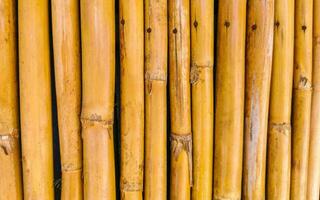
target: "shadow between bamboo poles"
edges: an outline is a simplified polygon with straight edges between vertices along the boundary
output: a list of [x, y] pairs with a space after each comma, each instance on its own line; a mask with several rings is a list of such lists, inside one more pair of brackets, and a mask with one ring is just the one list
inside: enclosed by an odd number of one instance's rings
[[[246, 22], [246, 0], [237, 1], [229, 0], [219, 2], [218, 28], [217, 51], [217, 70], [216, 75], [217, 79], [216, 86], [216, 110], [215, 137], [214, 186], [214, 199], [219, 199], [223, 198], [232, 199], [241, 199], [241, 188], [242, 168], [243, 146], [244, 96], [245, 86], [245, 44]], [[251, 61], [251, 65], [256, 64]]]
[[146, 0], [145, 3], [145, 75], [145, 124], [146, 133], [145, 131], [145, 171], [144, 175], [145, 179], [144, 184], [144, 200], [163, 200], [167, 199], [167, 91], [167, 52], [168, 48], [167, 17], [167, 0], [156, 1], [150, 0]]
[[192, 184], [192, 135], [191, 131], [190, 78], [190, 9], [189, 0], [173, 0], [169, 2], [169, 72], [170, 109], [171, 129], [171, 148], [170, 193], [170, 200], [183, 199], [190, 199], [190, 188]]
[[25, 199], [54, 199], [53, 184], [53, 163], [52, 140], [52, 128], [50, 76], [49, 31], [49, 18], [48, 10], [49, 2], [45, 0], [34, 1], [30, 0], [22, 0], [18, 2], [19, 28], [19, 64], [20, 86], [20, 103], [22, 147], [23, 178], [24, 196]]
[[66, 199], [82, 199], [82, 142], [80, 134], [80, 120], [81, 88], [80, 45], [80, 29], [79, 2], [77, 1], [52, 0], [52, 23], [53, 35], [55, 80], [57, 101], [59, 126], [61, 159], [62, 163], [62, 189], [61, 198], [62, 200]]
[[84, 199], [108, 199], [112, 200], [116, 199], [115, 174], [114, 146], [113, 135], [114, 107], [115, 81], [115, 4], [114, 0], [105, 1], [103, 0], [81, 0], [81, 18], [82, 64], [82, 103], [81, 120], [82, 126], [83, 148], [84, 178]]
[[308, 179], [307, 198], [309, 200], [319, 200], [320, 184], [320, 153], [319, 155], [320, 149], [320, 0], [314, 0], [313, 17], [313, 75], [312, 79], [313, 87], [312, 106], [311, 115], [310, 145], [309, 150], [308, 175]]
[[306, 199], [307, 191], [308, 160], [310, 128], [311, 98], [312, 100], [312, 28], [312, 16], [313, 0], [297, 0], [295, 3], [295, 30], [294, 53], [294, 73], [293, 88], [294, 86], [293, 95], [293, 123], [292, 146], [291, 173], [291, 177], [290, 198], [293, 200], [297, 199], [301, 200]]
[[252, 0], [248, 0], [247, 28], [246, 49], [246, 69], [245, 102], [245, 122], [244, 145], [244, 156], [242, 194], [242, 198], [245, 200], [265, 199], [265, 185], [266, 163], [266, 153], [267, 137], [268, 119], [269, 97], [271, 73], [272, 64], [273, 42], [274, 12], [274, 0], [258, 1]]
[[120, 181], [121, 199], [142, 199], [144, 162], [144, 29], [143, 6], [143, 1], [127, 0], [120, 0], [119, 4], [120, 42], [120, 61], [121, 75], [120, 79], [121, 99], [121, 164]]
[[2, 199], [19, 200], [23, 198], [22, 187], [21, 160], [19, 134], [19, 115], [18, 92], [17, 51], [17, 22], [16, 1], [8, 0], [0, 1], [0, 52], [0, 72], [1, 70], [0, 80], [0, 145], [0, 195]]
[[275, 0], [275, 11], [274, 34], [274, 40], [273, 61], [270, 105], [270, 109], [268, 133], [268, 151], [267, 174], [267, 199], [289, 199], [290, 189], [290, 177], [291, 155], [291, 110], [292, 92], [293, 70], [293, 53], [294, 31], [294, 1], [292, 0], [287, 1]]
[[213, 94], [214, 90], [213, 85], [213, 79], [214, 33], [214, 2], [211, 0], [200, 1], [202, 0], [191, 1], [191, 37], [192, 59], [190, 79], [192, 86], [192, 121], [193, 143], [193, 166], [194, 171], [193, 175], [194, 181], [192, 189], [192, 199], [212, 199], [212, 180], [213, 176], [212, 172], [213, 166], [213, 108]]

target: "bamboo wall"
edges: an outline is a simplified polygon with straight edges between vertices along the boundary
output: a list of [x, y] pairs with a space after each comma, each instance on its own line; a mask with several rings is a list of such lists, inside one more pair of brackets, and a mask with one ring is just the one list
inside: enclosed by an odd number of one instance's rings
[[320, 0], [119, 0], [0, 0], [0, 200], [51, 200], [55, 199], [70, 200], [143, 200], [265, 200], [320, 200]]

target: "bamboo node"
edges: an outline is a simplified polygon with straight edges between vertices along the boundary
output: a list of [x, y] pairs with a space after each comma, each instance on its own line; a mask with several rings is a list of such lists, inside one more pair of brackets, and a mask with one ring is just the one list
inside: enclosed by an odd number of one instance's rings
[[291, 131], [291, 124], [289, 123], [285, 123], [286, 122], [282, 123], [270, 123], [269, 128], [270, 126], [270, 131], [274, 131], [278, 133], [284, 134], [286, 136], [290, 135]]
[[190, 75], [190, 82], [193, 86], [194, 85], [198, 82], [200, 77], [200, 73], [201, 69], [207, 68], [212, 69], [213, 69], [213, 65], [198, 65], [194, 63], [193, 63], [191, 68]]
[[182, 150], [184, 150], [187, 154], [188, 158], [189, 172], [190, 185], [192, 188], [193, 184], [193, 176], [192, 171], [193, 173], [192, 158], [192, 133], [189, 133], [185, 135], [177, 134], [171, 132], [170, 140], [171, 142], [171, 150], [173, 154], [175, 159], [177, 160], [178, 157]]
[[128, 192], [143, 191], [143, 184], [138, 182], [128, 182], [127, 180], [123, 180], [122, 182], [121, 180], [121, 192]]
[[149, 95], [150, 93], [151, 95], [152, 87], [152, 81], [162, 81], [166, 82], [167, 80], [167, 75], [164, 71], [160, 70], [157, 70], [152, 72], [150, 71], [146, 71], [145, 73], [145, 77], [146, 87]]
[[83, 117], [81, 118], [81, 122], [82, 128], [86, 128], [94, 126], [96, 126], [104, 128], [108, 130], [109, 138], [110, 139], [112, 139], [112, 136], [113, 120], [103, 120], [101, 116], [96, 114], [92, 114], [89, 118], [85, 118]]
[[0, 135], [0, 146], [4, 151], [5, 154], [8, 155], [13, 152], [14, 142], [14, 140], [18, 138], [19, 137], [18, 133], [18, 129], [11, 129], [13, 130], [9, 133], [4, 135]]

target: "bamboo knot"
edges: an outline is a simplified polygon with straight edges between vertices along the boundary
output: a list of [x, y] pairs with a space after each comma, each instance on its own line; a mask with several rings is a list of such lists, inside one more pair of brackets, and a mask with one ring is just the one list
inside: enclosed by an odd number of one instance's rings
[[148, 93], [149, 94], [151, 93], [152, 89], [152, 81], [161, 81], [166, 82], [167, 80], [167, 76], [166, 72], [165, 72], [162, 70], [157, 70], [153, 71], [146, 71], [145, 74], [145, 80]]
[[143, 191], [143, 184], [138, 182], [129, 182], [125, 180], [121, 181], [121, 191], [124, 192], [128, 192]]
[[19, 137], [18, 130], [19, 129], [11, 129], [13, 130], [9, 133], [4, 135], [0, 135], [0, 147], [5, 151], [3, 152], [7, 155], [13, 152], [14, 144], [14, 140], [18, 138]]
[[280, 133], [286, 136], [289, 136], [291, 132], [291, 124], [289, 123], [285, 123], [286, 122], [282, 123], [270, 123], [269, 128], [270, 126], [270, 131], [273, 131], [277, 133]]
[[206, 69], [204, 68], [213, 69], [213, 65], [198, 65], [194, 63], [193, 63], [191, 67], [190, 74], [190, 82], [193, 86], [194, 85], [199, 81], [201, 69]]
[[86, 128], [96, 126], [96, 127], [100, 127], [104, 128], [108, 130], [109, 138], [109, 139], [113, 138], [110, 136], [112, 136], [113, 120], [103, 120], [101, 116], [96, 114], [92, 114], [89, 118], [81, 117], [81, 122], [82, 128]]
[[170, 140], [171, 142], [171, 150], [173, 154], [175, 159], [177, 160], [179, 155], [183, 149], [186, 153], [187, 153], [189, 166], [189, 173], [190, 185], [192, 188], [193, 184], [193, 176], [192, 171], [193, 173], [192, 156], [192, 133], [185, 135], [176, 134], [171, 132]]

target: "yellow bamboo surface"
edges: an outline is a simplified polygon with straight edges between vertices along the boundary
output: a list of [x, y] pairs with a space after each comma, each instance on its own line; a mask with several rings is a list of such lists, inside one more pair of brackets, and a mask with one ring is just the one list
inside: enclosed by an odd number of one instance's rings
[[167, 0], [153, 1], [155, 0], [146, 0], [145, 3], [145, 59], [145, 171], [144, 175], [145, 179], [144, 186], [144, 200], [167, 200], [167, 94], [166, 90], [167, 84], [167, 53], [168, 49], [167, 16]]
[[313, 12], [314, 10], [313, 23], [313, 74], [312, 78], [313, 88], [312, 103], [311, 118], [310, 141], [309, 153], [308, 172], [307, 200], [319, 200], [320, 184], [320, 0], [314, 0], [314, 5]]
[[312, 96], [312, 29], [313, 31], [312, 24], [312, 16], [313, 0], [295, 0], [295, 26], [294, 57], [294, 73], [293, 88], [294, 86], [293, 95], [293, 116], [292, 121], [293, 125], [292, 142], [291, 176], [291, 181], [290, 198], [293, 200], [305, 200], [307, 195], [308, 157], [309, 147], [310, 125], [311, 102]]
[[143, 6], [143, 1], [129, 0], [120, 0], [120, 49], [121, 85], [121, 155], [121, 164], [120, 181], [121, 199], [142, 199], [143, 183], [144, 157], [144, 29]]
[[214, 2], [211, 0], [195, 0], [191, 2], [191, 21], [192, 25], [191, 30], [191, 46], [192, 50], [191, 69], [192, 99], [192, 121], [193, 143], [193, 171], [194, 183], [192, 189], [192, 199], [212, 199], [212, 180], [213, 176], [212, 172], [213, 166], [213, 89], [213, 60], [214, 48], [213, 44], [214, 38], [214, 20], [213, 16], [214, 8]]
[[216, 106], [215, 137], [214, 186], [214, 199], [241, 199], [242, 156], [243, 142], [244, 103], [245, 71], [245, 42], [246, 20], [246, 0], [239, 1], [231, 0], [219, 2], [218, 29], [218, 38], [216, 82]]
[[82, 103], [81, 120], [82, 126], [83, 148], [84, 180], [84, 199], [105, 200], [103, 199], [116, 200], [114, 148], [113, 133], [114, 111], [115, 77], [115, 4], [114, 0], [81, 0], [81, 18], [82, 64]]
[[19, 28], [19, 67], [20, 89], [20, 106], [21, 128], [23, 175], [24, 199], [35, 199], [50, 200], [54, 199], [53, 180], [52, 124], [51, 103], [51, 93], [49, 41], [49, 2], [46, 0], [18, 0]]
[[190, 188], [192, 184], [192, 144], [191, 121], [190, 85], [190, 9], [189, 0], [173, 0], [168, 2], [169, 22], [169, 75], [170, 109], [171, 131], [171, 153], [170, 186], [170, 200], [179, 200], [190, 199]]
[[248, 4], [246, 49], [246, 64], [245, 115], [244, 151], [244, 155], [242, 195], [242, 199], [247, 200], [258, 200], [265, 199], [265, 185], [266, 163], [267, 132], [268, 124], [268, 116], [269, 100], [273, 45], [274, 13], [274, 0], [259, 1], [253, 0], [248, 0]]
[[16, 1], [10, 0], [2, 0], [0, 3], [0, 76], [0, 199], [20, 200], [23, 198], [22, 189], [21, 160], [19, 136], [19, 118], [18, 97], [17, 62], [17, 34], [16, 27], [17, 23], [16, 16], [17, 18], [16, 5]]
[[52, 0], [52, 23], [55, 72], [55, 79], [57, 100], [60, 147], [62, 179], [61, 199], [65, 200], [74, 199], [72, 200], [82, 199], [82, 142], [80, 132], [81, 81], [80, 54], [80, 29], [79, 2], [76, 0]]
[[292, 92], [293, 70], [293, 53], [294, 31], [294, 1], [292, 0], [287, 1], [275, 0], [274, 44], [273, 59], [272, 78], [270, 100], [270, 108], [268, 134], [268, 145], [267, 180], [267, 199], [274, 200], [282, 200], [289, 199], [290, 189], [291, 144], [291, 106]]

